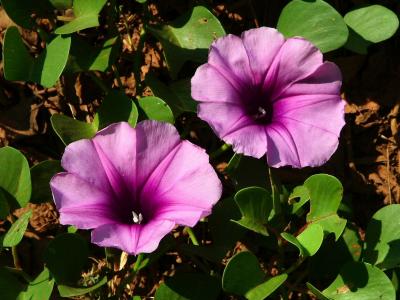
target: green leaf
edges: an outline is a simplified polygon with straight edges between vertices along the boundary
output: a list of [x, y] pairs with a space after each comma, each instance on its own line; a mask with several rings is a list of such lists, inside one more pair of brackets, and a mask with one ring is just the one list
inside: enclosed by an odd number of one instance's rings
[[395, 300], [395, 290], [389, 278], [385, 274], [385, 273], [378, 268], [367, 263], [355, 262], [350, 262], [341, 269], [340, 273], [331, 285], [322, 292], [325, 296], [334, 300], [374, 300], [378, 299], [383, 300]]
[[[17, 150], [11, 147], [4, 147], [0, 149], [0, 187], [5, 191], [2, 191], [0, 196], [6, 196], [5, 192], [13, 197], [18, 203], [23, 208], [28, 202], [30, 198], [31, 194], [31, 180], [28, 163], [25, 157]], [[0, 197], [3, 199], [0, 201], [4, 201], [4, 197]]]
[[25, 213], [16, 221], [15, 221], [5, 235], [3, 241], [3, 247], [12, 247], [18, 245], [21, 241], [23, 237], [29, 223], [30, 218], [32, 215], [32, 211], [30, 210]]
[[24, 287], [22, 283], [9, 271], [6, 268], [2, 267], [0, 269], [0, 291], [1, 299], [4, 300], [13, 300], [18, 299], [18, 296], [20, 292], [24, 290]]
[[86, 42], [86, 40], [77, 36], [73, 36], [72, 41], [70, 53], [70, 59], [68, 63], [65, 72], [99, 71], [103, 72], [107, 70], [111, 64], [115, 61], [120, 45], [120, 41], [117, 37], [113, 37], [106, 40], [103, 44], [98, 47], [90, 44]]
[[44, 254], [44, 260], [48, 269], [54, 277], [57, 283], [65, 284], [71, 283], [75, 283], [79, 278], [83, 268], [87, 262], [89, 252], [87, 242], [82, 237], [77, 234], [67, 233], [59, 235], [53, 240], [49, 244]]
[[52, 195], [49, 184], [50, 180], [55, 174], [63, 171], [59, 160], [47, 160], [39, 163], [31, 168], [30, 173], [31, 171], [32, 185], [32, 195], [30, 201], [32, 203], [40, 203], [47, 202], [52, 200]]
[[104, 276], [95, 284], [91, 286], [87, 287], [75, 287], [67, 286], [62, 284], [58, 284], [57, 286], [61, 297], [71, 297], [80, 296], [93, 291], [97, 289], [106, 284], [108, 280], [106, 276]]
[[[303, 205], [307, 203], [310, 199], [310, 197], [308, 189], [304, 186], [298, 186], [296, 187], [295, 187], [291, 194], [289, 196], [289, 203], [292, 204], [292, 214], [294, 214], [298, 212]], [[299, 198], [299, 201], [295, 201], [294, 199], [296, 199]]]
[[155, 300], [203, 300], [205, 299], [210, 300], [217, 299], [220, 292], [220, 284], [217, 278], [205, 274], [193, 273], [178, 273], [171, 278], [168, 278], [157, 290], [155, 296]]
[[154, 74], [150, 73], [146, 75], [145, 82], [150, 88], [153, 94], [158, 97], [165, 100], [165, 101], [171, 108], [175, 116], [179, 116], [182, 112], [197, 112], [197, 103], [193, 100], [191, 96], [190, 83], [190, 79], [185, 79], [173, 82], [169, 86], [161, 82]]
[[302, 257], [312, 256], [318, 251], [322, 244], [324, 236], [324, 234], [322, 226], [318, 224], [311, 224], [301, 233], [296, 237], [288, 233], [281, 233], [281, 236], [286, 240], [298, 248]]
[[67, 145], [75, 141], [82, 139], [88, 138], [92, 138], [96, 134], [98, 126], [94, 123], [88, 123], [76, 120], [67, 116], [59, 114], [51, 115], [51, 123], [54, 130], [59, 137], [65, 145]]
[[[335, 241], [333, 236], [329, 236], [324, 240], [323, 244], [316, 254], [310, 259], [308, 268], [309, 272], [309, 279], [311, 280], [327, 282], [332, 281], [340, 271], [341, 266], [350, 261], [357, 261], [360, 259], [362, 248], [362, 242], [358, 234], [358, 229], [349, 224], [348, 225], [339, 239]], [[326, 258], [329, 257], [329, 260]]]
[[377, 211], [373, 216], [367, 227], [365, 239], [366, 245], [364, 260], [381, 268], [388, 269], [398, 267], [400, 264], [400, 258], [399, 254], [400, 248], [400, 225], [399, 221], [400, 209], [400, 204], [394, 204], [392, 205], [386, 206]]
[[23, 299], [36, 300], [49, 300], [53, 290], [54, 284], [54, 279], [51, 278], [49, 270], [45, 267], [44, 270], [32, 281], [28, 285], [26, 291], [22, 292], [19, 296]]
[[399, 21], [395, 13], [381, 5], [371, 5], [353, 10], [347, 13], [344, 17], [346, 24], [360, 36], [365, 40], [373, 43], [377, 43], [388, 39], [395, 34], [399, 26]]
[[124, 92], [115, 90], [110, 90], [107, 95], [103, 101], [101, 106], [96, 114], [93, 126], [98, 123], [98, 130], [108, 126], [113, 123], [124, 121], [128, 122], [132, 127], [135, 127], [138, 117], [138, 112], [137, 108], [135, 104]]
[[346, 224], [346, 220], [342, 219], [336, 214], [343, 196], [343, 189], [342, 185], [338, 179], [330, 175], [324, 174], [317, 174], [310, 177], [304, 182], [304, 186], [308, 189], [310, 197], [310, 211], [307, 216], [307, 223], [317, 223], [321, 225], [325, 232], [334, 233], [337, 241], [344, 229]]
[[75, 18], [68, 23], [56, 29], [55, 32], [57, 34], [69, 34], [81, 30], [93, 27], [99, 26], [99, 22], [98, 18], [100, 12], [107, 1], [105, 0], [93, 0], [89, 1], [85, 0], [73, 0], [73, 10]]
[[140, 107], [144, 112], [148, 119], [167, 122], [173, 124], [174, 122], [174, 117], [172, 112], [169, 106], [161, 99], [157, 97], [152, 96], [148, 96], [148, 97], [141, 98], [137, 101]]
[[281, 274], [274, 277], [272, 277], [263, 283], [253, 288], [245, 294], [245, 297], [249, 300], [264, 300], [270, 295], [285, 282], [288, 276], [287, 274]]
[[[33, 1], [29, 0], [2, 0], [1, 4], [7, 14], [15, 23], [24, 28], [30, 29], [34, 29], [36, 26], [35, 18], [49, 18], [52, 13], [52, 7], [48, 0], [37, 0]], [[34, 18], [31, 16], [36, 16]]]
[[225, 35], [225, 31], [217, 18], [206, 8], [202, 6], [197, 6], [180, 17], [169, 25], [165, 25], [160, 28], [152, 26], [148, 26], [147, 30], [152, 34], [159, 39], [162, 45], [167, 63], [172, 77], [175, 78], [183, 65], [186, 61], [190, 60], [201, 63], [205, 62], [207, 58], [208, 49], [213, 41], [217, 38]]
[[339, 48], [346, 43], [348, 36], [348, 29], [341, 15], [330, 5], [324, 1], [320, 0], [311, 1], [307, 0], [294, 0], [285, 6], [280, 15], [277, 26], [278, 30], [287, 37], [301, 36], [309, 40], [323, 52], [328, 52]]
[[259, 187], [249, 187], [243, 189], [236, 193], [235, 200], [240, 210], [242, 215], [241, 219], [235, 222], [246, 228], [261, 234], [267, 236], [269, 235], [266, 227], [268, 219], [272, 209], [273, 204], [271, 195], [268, 191], [263, 188]]
[[231, 293], [239, 295], [244, 295], [252, 289], [257, 286], [263, 283], [265, 275], [260, 266], [256, 256], [250, 252], [244, 251], [245, 252], [240, 252], [231, 258], [225, 268], [222, 279], [222, 286], [225, 291]]
[[37, 58], [33, 58], [28, 52], [16, 27], [9, 27], [6, 32], [4, 39], [3, 59], [4, 63], [4, 75], [7, 80], [16, 81], [32, 81], [46, 87], [50, 87], [54, 85], [60, 76], [67, 62], [71, 41], [70, 37], [57, 36], [48, 43], [43, 51]]

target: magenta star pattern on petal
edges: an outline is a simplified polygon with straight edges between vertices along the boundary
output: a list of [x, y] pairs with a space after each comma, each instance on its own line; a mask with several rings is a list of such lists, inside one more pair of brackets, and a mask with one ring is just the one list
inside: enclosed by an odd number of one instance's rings
[[211, 46], [207, 63], [199, 67], [191, 81], [191, 89], [192, 97], [199, 102], [198, 115], [210, 125], [218, 136], [233, 147], [236, 152], [259, 158], [266, 154], [268, 165], [275, 167], [289, 165], [297, 168], [322, 165], [328, 160], [338, 147], [338, 138], [344, 123], [344, 101], [340, 98], [341, 76], [339, 68], [331, 62], [324, 62], [322, 53], [308, 41], [298, 37], [286, 39], [275, 29], [263, 27], [246, 31], [240, 37], [228, 35], [215, 41]]
[[133, 128], [126, 122], [114, 124], [98, 132], [93, 139], [80, 140], [67, 146], [62, 159], [62, 165], [66, 172], [55, 175], [50, 183], [55, 203], [60, 214], [60, 224], [69, 224], [81, 229], [93, 229], [91, 241], [100, 246], [118, 248], [131, 254], [148, 253], [156, 249], [161, 239], [177, 225], [194, 226], [201, 218], [210, 214], [212, 207], [220, 198], [222, 191], [222, 185], [209, 161], [208, 156], [203, 149], [187, 141], [182, 141], [176, 129], [170, 124], [153, 121], [143, 121]]

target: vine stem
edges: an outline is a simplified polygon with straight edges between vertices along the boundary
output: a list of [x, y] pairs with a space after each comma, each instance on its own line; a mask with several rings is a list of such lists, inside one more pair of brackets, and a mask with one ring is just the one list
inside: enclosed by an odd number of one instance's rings
[[302, 265], [302, 264], [306, 259], [306, 257], [301, 256], [290, 268], [285, 271], [286, 274], [289, 274], [296, 270], [298, 267]]
[[222, 146], [215, 151], [213, 152], [209, 155], [211, 161], [212, 160], [213, 160], [217, 158], [221, 155], [227, 151], [231, 148], [231, 145], [225, 144], [222, 145]]
[[189, 237], [193, 244], [193, 245], [198, 246], [199, 246], [199, 243], [196, 236], [195, 235], [191, 227], [186, 226], [184, 229], [185, 232], [188, 233]]
[[11, 248], [12, 254], [14, 265], [15, 268], [21, 270], [22, 268], [19, 258], [17, 251], [17, 247], [16, 246], [12, 246]]

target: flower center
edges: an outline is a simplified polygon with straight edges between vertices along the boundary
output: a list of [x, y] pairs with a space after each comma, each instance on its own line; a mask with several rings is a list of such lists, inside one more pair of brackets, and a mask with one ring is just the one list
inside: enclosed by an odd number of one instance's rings
[[244, 105], [247, 111], [248, 116], [249, 116], [258, 124], [267, 124], [271, 123], [273, 115], [273, 106], [269, 98], [269, 96], [262, 88], [253, 86], [248, 89], [244, 98], [249, 100], [244, 101], [243, 105]]
[[135, 211], [132, 211], [132, 220], [134, 224], [141, 224], [141, 223], [143, 220], [143, 216], [140, 212], [138, 215]]

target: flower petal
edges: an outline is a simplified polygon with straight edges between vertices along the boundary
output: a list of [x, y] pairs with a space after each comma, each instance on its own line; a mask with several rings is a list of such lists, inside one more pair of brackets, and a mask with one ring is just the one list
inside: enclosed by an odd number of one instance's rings
[[245, 126], [233, 131], [224, 137], [224, 141], [229, 144], [232, 144], [235, 152], [240, 153], [257, 158], [261, 158], [265, 154], [267, 150], [267, 140], [264, 125], [253, 124]]
[[229, 82], [217, 69], [212, 66], [208, 64], [204, 64], [197, 69], [195, 74], [191, 80], [191, 94], [192, 98], [202, 102], [226, 102], [240, 104], [241, 102], [240, 96], [234, 85]]
[[174, 126], [168, 123], [147, 120], [139, 123], [136, 128], [137, 140], [141, 142], [137, 146], [137, 186], [142, 187], [158, 166], [166, 157], [178, 147], [181, 141], [179, 134]]
[[[285, 119], [284, 122], [276, 122], [267, 128], [268, 142], [267, 160], [269, 165], [276, 167], [288, 165], [298, 168], [309, 166], [319, 166], [327, 162], [337, 148], [339, 143], [338, 136], [336, 133], [314, 125], [292, 119]], [[343, 125], [339, 125], [339, 132]]]
[[209, 124], [217, 135], [221, 138], [227, 134], [240, 127], [246, 124], [250, 124], [254, 122], [247, 116], [244, 107], [230, 103], [213, 103], [205, 102], [198, 105], [198, 116]]
[[317, 127], [330, 132], [337, 136], [339, 136], [341, 130], [345, 123], [344, 120], [344, 110], [345, 102], [341, 99], [339, 95], [332, 96], [330, 95], [302, 95], [289, 97], [274, 103], [274, 121], [278, 121], [286, 124], [287, 120], [296, 121], [300, 123], [307, 123], [312, 126]]
[[333, 95], [337, 96], [340, 95], [340, 90], [342, 82], [342, 78], [340, 69], [333, 63], [329, 62], [325, 62], [319, 66], [312, 74], [301, 80], [293, 83], [288, 86], [284, 91], [282, 91], [279, 97], [280, 99], [292, 96], [303, 95], [316, 94]]
[[250, 65], [253, 75], [255, 78], [256, 83], [261, 83], [265, 76], [275, 57], [284, 43], [285, 41], [283, 35], [273, 28], [262, 27], [255, 29], [251, 29], [242, 33], [241, 37], [248, 56], [249, 57]]
[[67, 146], [63, 155], [61, 162], [63, 168], [70, 173], [75, 174], [83, 179], [88, 183], [95, 186], [99, 189], [103, 189], [106, 193], [111, 191], [111, 187], [108, 178], [92, 141], [87, 139], [83, 139], [72, 143]]
[[137, 143], [135, 129], [125, 122], [122, 122], [113, 124], [98, 132], [93, 139], [93, 143], [96, 154], [99, 158], [103, 169], [115, 193], [120, 196], [124, 193], [128, 193], [124, 189], [132, 187], [131, 188], [130, 192], [134, 192], [133, 190], [136, 180], [136, 153]]
[[98, 226], [112, 222], [118, 218], [115, 215], [115, 210], [112, 209], [112, 200], [108, 194], [74, 174], [66, 173], [59, 173], [51, 179], [50, 184], [56, 206], [60, 214], [60, 224], [66, 224], [73, 225], [79, 228], [84, 229], [94, 228]]
[[208, 156], [203, 149], [187, 141], [183, 141], [175, 152], [170, 154], [168, 158], [163, 161], [152, 174], [143, 189], [140, 198], [142, 201], [142, 208], [145, 208], [147, 215], [152, 213], [162, 219], [168, 219], [182, 225], [194, 226], [200, 218], [211, 213], [211, 208], [220, 198], [222, 191], [222, 185], [216, 173], [210, 164]]
[[266, 76], [264, 83], [264, 89], [267, 91], [272, 91], [271, 98], [272, 100], [276, 100], [287, 87], [294, 82], [302, 80], [312, 74], [323, 62], [323, 57], [321, 52], [310, 42], [302, 38], [296, 38], [288, 38], [282, 47], [281, 47]]
[[99, 227], [92, 231], [92, 235], [91, 239], [93, 243], [103, 247], [113, 247], [118, 248], [130, 254], [149, 253], [155, 250], [162, 238], [172, 230], [175, 225], [173, 222], [166, 220], [153, 220], [146, 224], [136, 224], [132, 225], [122, 224], [107, 224]]
[[242, 39], [234, 35], [229, 34], [224, 37], [217, 39], [211, 46], [207, 62], [215, 68], [239, 90], [244, 85], [253, 83], [255, 78], [253, 78], [252, 72], [249, 63], [249, 58], [243, 44]]

